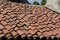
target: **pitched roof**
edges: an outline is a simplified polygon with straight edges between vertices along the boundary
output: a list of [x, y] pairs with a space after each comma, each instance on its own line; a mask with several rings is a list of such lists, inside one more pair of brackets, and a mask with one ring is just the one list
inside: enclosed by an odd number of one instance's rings
[[32, 36], [33, 38], [37, 37], [42, 38], [43, 36], [50, 37], [51, 35], [52, 38], [58, 36], [56, 37], [60, 37], [60, 13], [54, 11], [44, 6], [33, 6], [26, 4], [19, 3], [15, 3], [7, 1], [5, 1], [1, 0], [0, 3], [0, 37], [1, 37], [5, 36], [9, 39], [13, 37], [15, 38], [19, 36], [20, 34], [22, 38], [23, 37], [27, 36], [28, 38]]

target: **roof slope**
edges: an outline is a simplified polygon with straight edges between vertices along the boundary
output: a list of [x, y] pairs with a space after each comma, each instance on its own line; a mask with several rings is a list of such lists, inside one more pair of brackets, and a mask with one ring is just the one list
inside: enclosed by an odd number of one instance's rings
[[0, 37], [6, 36], [9, 40], [11, 37], [17, 38], [16, 37], [20, 35], [22, 36], [20, 37], [24, 37], [27, 36], [28, 38], [32, 36], [34, 37], [32, 38], [38, 37], [42, 38], [43, 36], [50, 37], [51, 36], [52, 37], [56, 37], [54, 36], [60, 37], [60, 13], [54, 11], [44, 6], [33, 6], [26, 4], [19, 3], [15, 3], [7, 1], [2, 0], [1, 2], [0, 0]]

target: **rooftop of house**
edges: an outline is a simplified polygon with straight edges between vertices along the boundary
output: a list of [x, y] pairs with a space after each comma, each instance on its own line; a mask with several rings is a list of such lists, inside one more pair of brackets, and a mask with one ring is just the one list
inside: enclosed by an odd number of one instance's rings
[[48, 37], [46, 38], [50, 37], [54, 38], [55, 37], [60, 37], [60, 13], [57, 12], [52, 10], [47, 7], [43, 6], [37, 6], [28, 4], [20, 3], [11, 2], [11, 1], [0, 0], [0, 37], [1, 39], [4, 35], [5, 36], [9, 39], [13, 37], [16, 38], [20, 35], [22, 38], [26, 37], [27, 35], [27, 38], [33, 37], [34, 40], [37, 36], [38, 37], [41, 39], [43, 37]]

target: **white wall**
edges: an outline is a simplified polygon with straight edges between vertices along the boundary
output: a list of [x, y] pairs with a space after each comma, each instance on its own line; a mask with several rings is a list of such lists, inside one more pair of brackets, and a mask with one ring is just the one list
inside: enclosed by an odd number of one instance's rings
[[[47, 0], [47, 2], [45, 6], [46, 6], [58, 12], [60, 12], [60, 5], [59, 7], [60, 3], [60, 0]], [[59, 3], [58, 4], [58, 2], [59, 2]]]

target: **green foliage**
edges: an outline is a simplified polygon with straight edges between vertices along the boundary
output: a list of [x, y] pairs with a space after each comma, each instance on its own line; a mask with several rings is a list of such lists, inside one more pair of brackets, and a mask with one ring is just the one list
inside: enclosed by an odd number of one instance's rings
[[46, 0], [42, 0], [41, 5], [45, 5], [46, 4]]
[[34, 1], [33, 4], [34, 5], [40, 5], [38, 1]]

